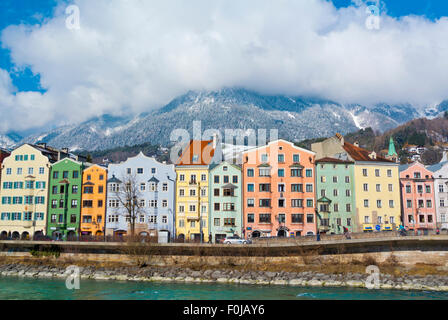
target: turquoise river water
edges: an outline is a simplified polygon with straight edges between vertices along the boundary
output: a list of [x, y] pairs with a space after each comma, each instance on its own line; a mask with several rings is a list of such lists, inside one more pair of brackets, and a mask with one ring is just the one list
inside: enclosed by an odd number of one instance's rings
[[302, 287], [239, 285], [211, 284], [154, 283], [144, 282], [126, 282], [81, 280], [79, 290], [68, 290], [65, 285], [65, 280], [52, 280], [21, 278], [0, 278], [0, 300], [13, 300], [17, 299], [34, 300], [284, 300], [305, 299], [372, 300], [376, 299], [385, 300], [409, 300], [418, 299], [433, 300], [448, 299], [448, 293], [421, 291], [412, 292], [404, 291], [356, 289], [346, 288], [306, 288]]

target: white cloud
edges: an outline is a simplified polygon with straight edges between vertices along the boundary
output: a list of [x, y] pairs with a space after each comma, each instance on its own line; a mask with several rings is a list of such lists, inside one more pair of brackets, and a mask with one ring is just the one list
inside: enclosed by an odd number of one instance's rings
[[247, 0], [243, 1], [211, 0], [136, 0], [132, 1], [112, 0], [76, 0], [81, 16], [81, 30], [68, 30], [65, 26], [65, 7], [59, 6], [54, 17], [37, 26], [11, 26], [3, 31], [1, 39], [3, 46], [10, 49], [14, 63], [19, 67], [29, 66], [35, 74], [40, 74], [42, 87], [48, 90], [45, 94], [29, 92], [14, 93], [9, 76], [4, 71], [0, 72], [0, 110], [3, 115], [0, 125], [3, 131], [15, 128], [22, 129], [51, 122], [58, 123], [80, 121], [102, 113], [138, 112], [161, 106], [177, 96], [191, 90], [239, 86], [267, 93], [278, 93], [296, 95], [316, 95], [342, 102], [372, 104], [377, 102], [431, 104], [448, 97], [445, 86], [448, 81], [448, 44], [445, 40], [448, 29], [448, 19], [444, 18], [434, 22], [414, 15], [397, 19], [382, 14], [380, 30], [368, 30], [365, 25], [366, 15], [364, 6], [337, 9], [329, 2], [322, 0]]

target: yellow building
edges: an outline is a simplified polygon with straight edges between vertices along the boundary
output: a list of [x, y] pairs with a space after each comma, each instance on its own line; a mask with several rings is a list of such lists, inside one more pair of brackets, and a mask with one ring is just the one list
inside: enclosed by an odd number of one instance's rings
[[176, 185], [176, 235], [178, 239], [201, 241], [201, 237], [205, 243], [209, 241], [209, 193], [209, 165], [212, 163], [216, 145], [213, 141], [198, 141], [192, 140], [183, 152], [178, 161], [175, 168], [177, 176]]
[[358, 230], [354, 230], [355, 232], [386, 231], [394, 230], [401, 222], [401, 207], [399, 175], [399, 171], [398, 164], [379, 156], [373, 151], [369, 151], [363, 148], [359, 147], [358, 143], [352, 144], [345, 142], [341, 135], [336, 134], [336, 136], [312, 145], [312, 149], [316, 154], [316, 159], [320, 159], [326, 157], [332, 157], [343, 160], [349, 160], [354, 162], [354, 190], [350, 191], [354, 193], [356, 206], [356, 216], [358, 224]]
[[59, 156], [58, 152], [53, 151], [40, 146], [33, 146], [28, 144], [24, 144], [12, 152], [10, 156], [3, 161], [2, 168], [2, 182], [0, 194], [1, 205], [0, 232], [2, 238], [25, 239], [38, 235], [44, 235], [46, 227], [50, 165], [58, 160]]

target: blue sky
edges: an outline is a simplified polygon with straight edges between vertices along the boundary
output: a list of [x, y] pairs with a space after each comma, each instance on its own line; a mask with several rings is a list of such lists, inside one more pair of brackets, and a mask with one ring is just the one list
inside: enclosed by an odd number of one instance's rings
[[[60, 0], [2, 0], [0, 3], [0, 30], [2, 30], [10, 25], [25, 24], [38, 24], [47, 17], [51, 17], [53, 10]], [[405, 16], [411, 14], [418, 15], [422, 15], [432, 20], [437, 19], [443, 16], [448, 16], [448, 0], [383, 0], [387, 9], [388, 15], [395, 17]], [[40, 79], [39, 75], [33, 75], [29, 67], [22, 70], [14, 70], [8, 50], [0, 48], [0, 67], [10, 72], [14, 84], [18, 91], [35, 91], [44, 92], [39, 83]], [[333, 2], [336, 7], [346, 7], [352, 5], [352, 0], [328, 0]]]

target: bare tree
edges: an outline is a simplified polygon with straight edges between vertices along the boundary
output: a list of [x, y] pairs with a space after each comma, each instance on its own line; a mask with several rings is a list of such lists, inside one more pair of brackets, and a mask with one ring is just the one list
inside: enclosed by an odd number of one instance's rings
[[136, 221], [140, 214], [145, 214], [144, 206], [141, 202], [142, 195], [140, 191], [140, 187], [136, 175], [128, 174], [120, 179], [120, 182], [114, 192], [112, 192], [113, 196], [117, 199], [119, 203], [119, 207], [125, 209], [126, 217], [130, 225], [130, 229], [131, 237], [134, 238], [135, 234], [135, 227]]

